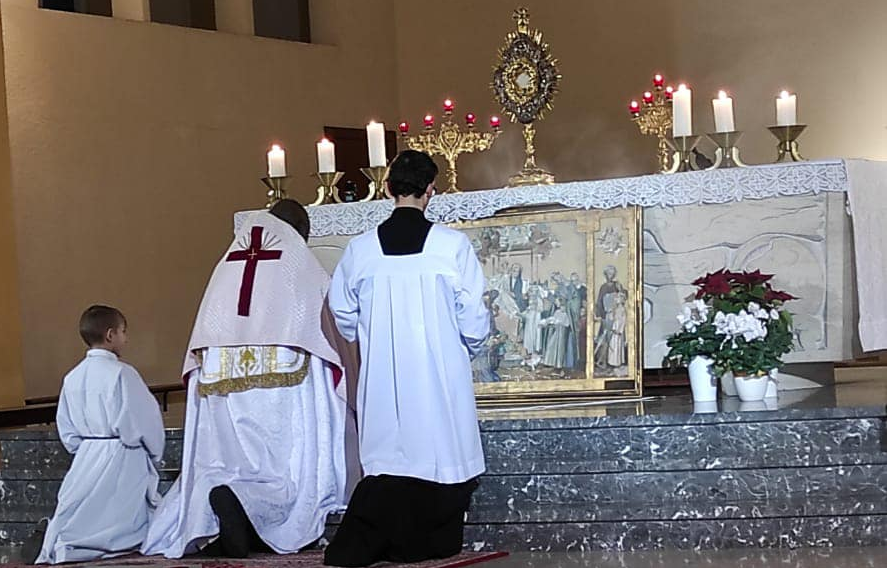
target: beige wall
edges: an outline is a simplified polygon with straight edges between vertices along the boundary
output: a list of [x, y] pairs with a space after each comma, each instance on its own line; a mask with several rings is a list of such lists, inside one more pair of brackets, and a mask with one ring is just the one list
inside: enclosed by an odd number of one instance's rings
[[[12, 208], [12, 187], [5, 86], [5, 81], [0, 86], [0, 255], [4, 260], [0, 269], [0, 408], [20, 406], [24, 399], [24, 381], [22, 369], [20, 300], [15, 241], [16, 237], [15, 230], [16, 221]], [[2, 45], [0, 45], [0, 80], [4, 79], [5, 73], [2, 57]], [[0, 23], [0, 33], [2, 33], [2, 23]]]
[[[12, 157], [14, 212], [28, 396], [54, 393], [61, 375], [81, 354], [75, 327], [80, 310], [93, 301], [116, 303], [129, 315], [133, 328], [131, 359], [152, 383], [173, 383], [204, 282], [229, 235], [232, 211], [262, 204], [263, 154], [270, 139], [279, 139], [289, 148], [289, 165], [303, 197], [311, 191], [303, 176], [314, 169], [312, 144], [324, 125], [362, 126], [370, 116], [392, 123], [403, 117], [416, 125], [426, 111], [437, 113], [443, 96], [454, 97], [459, 115], [470, 110], [484, 118], [497, 111], [489, 87], [491, 67], [505, 34], [513, 28], [514, 0], [315, 0], [312, 4], [314, 45], [37, 10], [30, 0], [1, 0]], [[887, 50], [887, 4], [879, 0], [832, 1], [690, 0], [669, 3], [656, 0], [527, 0], [532, 25], [543, 29], [565, 76], [552, 113], [539, 125], [538, 158], [562, 180], [641, 174], [655, 169], [655, 140], [640, 136], [627, 117], [626, 103], [646, 88], [655, 70], [694, 86], [697, 130], [711, 127], [709, 97], [724, 86], [735, 95], [738, 127], [747, 131], [742, 153], [748, 162], [766, 161], [773, 155], [773, 142], [764, 127], [773, 121], [773, 96], [783, 85], [799, 92], [800, 118], [811, 125], [801, 144], [807, 157], [844, 156], [887, 157], [887, 108], [877, 100], [887, 81], [880, 62]], [[522, 145], [518, 128], [510, 125], [491, 151], [460, 160], [463, 188], [500, 187], [522, 164]]]
[[57, 393], [61, 376], [83, 354], [76, 328], [79, 313], [93, 301], [118, 305], [129, 317], [132, 331], [129, 358], [151, 383], [176, 382], [192, 320], [211, 268], [227, 244], [234, 211], [263, 205], [265, 192], [259, 181], [265, 170], [264, 152], [273, 138], [289, 148], [288, 162], [298, 196], [312, 192], [307, 176], [314, 168], [313, 144], [325, 125], [362, 126], [371, 116], [392, 122], [397, 115], [393, 73], [394, 40], [382, 32], [393, 17], [389, 1], [354, 2], [325, 0], [316, 8], [319, 38], [337, 45], [312, 45], [41, 10], [4, 0], [2, 11], [12, 147], [14, 197], [27, 395], [33, 396]]

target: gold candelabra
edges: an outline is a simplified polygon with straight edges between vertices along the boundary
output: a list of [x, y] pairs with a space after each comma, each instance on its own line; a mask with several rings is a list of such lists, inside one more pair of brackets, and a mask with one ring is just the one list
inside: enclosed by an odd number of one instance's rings
[[417, 135], [409, 136], [409, 125], [405, 122], [400, 123], [399, 128], [403, 140], [408, 148], [429, 154], [442, 156], [447, 162], [446, 174], [448, 186], [444, 192], [448, 193], [460, 192], [458, 185], [457, 160], [461, 154], [485, 151], [490, 148], [500, 133], [500, 119], [494, 116], [490, 120], [492, 130], [488, 132], [478, 132], [475, 128], [476, 116], [470, 112], [465, 118], [466, 125], [464, 129], [452, 121], [454, 105], [448, 98], [444, 103], [444, 119], [438, 130], [434, 130], [434, 117], [428, 114], [424, 119], [424, 131]]
[[662, 75], [656, 74], [653, 80], [654, 90], [645, 92], [642, 99], [643, 103], [632, 101], [629, 108], [632, 118], [643, 135], [655, 135], [658, 139], [658, 158], [660, 172], [665, 173], [673, 169], [671, 162], [673, 152], [668, 142], [668, 138], [672, 125], [672, 87], [666, 87]]
[[805, 160], [800, 154], [797, 140], [806, 128], [806, 125], [798, 124], [793, 125], [773, 126], [767, 128], [779, 141], [777, 148], [778, 153], [776, 162], [793, 161], [797, 162]]
[[287, 197], [285, 187], [291, 177], [287, 176], [269, 176], [261, 179], [268, 189], [266, 193], [267, 198], [265, 207], [270, 209], [277, 202]]
[[374, 199], [385, 199], [390, 197], [384, 184], [388, 176], [390, 166], [373, 166], [359, 169], [370, 181], [369, 191], [366, 197], [360, 200], [362, 202], [372, 201]]
[[342, 172], [318, 172], [311, 175], [318, 179], [320, 185], [317, 188], [317, 196], [314, 202], [308, 204], [311, 206], [326, 204], [335, 202], [340, 203], [343, 201], [339, 198], [336, 185], [345, 173]]

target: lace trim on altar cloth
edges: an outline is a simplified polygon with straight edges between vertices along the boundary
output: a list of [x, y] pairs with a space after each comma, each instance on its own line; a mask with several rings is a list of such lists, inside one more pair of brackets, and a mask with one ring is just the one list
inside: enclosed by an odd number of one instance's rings
[[247, 391], [256, 388], [276, 388], [301, 385], [308, 375], [308, 365], [297, 371], [288, 373], [255, 375], [246, 377], [223, 379], [210, 383], [199, 383], [198, 388], [199, 395], [204, 397], [212, 395], [220, 396]]
[[[651, 207], [656, 206], [667, 207], [697, 204], [713, 204], [824, 192], [846, 192], [849, 185], [846, 164], [844, 160], [830, 160], [780, 164], [691, 172], [668, 175], [659, 174], [627, 178], [569, 182], [545, 186], [532, 186], [476, 191], [435, 196], [430, 202], [426, 215], [430, 221], [446, 223], [490, 217], [507, 208], [556, 204], [572, 208], [603, 209], [631, 206]], [[393, 207], [393, 200], [383, 200], [364, 203], [334, 204], [310, 207], [311, 236], [354, 235], [371, 230], [388, 217]], [[235, 214], [235, 227], [242, 222], [243, 214]]]

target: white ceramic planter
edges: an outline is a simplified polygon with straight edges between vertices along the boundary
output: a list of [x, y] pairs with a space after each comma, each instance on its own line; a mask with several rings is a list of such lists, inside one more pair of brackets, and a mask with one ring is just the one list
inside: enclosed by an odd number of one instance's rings
[[762, 376], [734, 377], [735, 388], [741, 401], [746, 402], [762, 401], [765, 397], [770, 379], [769, 375]]
[[710, 402], [717, 400], [717, 380], [711, 372], [712, 359], [697, 356], [690, 363], [688, 370], [693, 398], [694, 402]]

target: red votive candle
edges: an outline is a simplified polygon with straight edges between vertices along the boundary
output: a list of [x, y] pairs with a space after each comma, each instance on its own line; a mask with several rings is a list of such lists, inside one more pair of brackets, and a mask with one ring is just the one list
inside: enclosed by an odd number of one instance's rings
[[636, 101], [631, 101], [629, 107], [630, 112], [632, 115], [636, 115], [640, 114], [640, 106], [638, 102]]
[[423, 121], [426, 128], [430, 128], [433, 127], [434, 123], [434, 117], [429, 114], [424, 117]]
[[476, 116], [472, 113], [468, 113], [465, 117], [465, 121], [468, 125], [472, 126], [475, 124], [476, 120]]
[[497, 116], [492, 116], [490, 119], [490, 126], [495, 129], [500, 127], [500, 118]]
[[454, 109], [454, 104], [452, 100], [450, 99], [445, 99], [444, 103], [443, 104], [443, 108], [445, 112], [452, 112]]
[[669, 100], [673, 99], [673, 93], [674, 91], [673, 87], [669, 86], [665, 88], [665, 98]]
[[405, 122], [400, 122], [398, 126], [399, 131], [403, 134], [405, 134], [409, 132], [409, 125], [408, 123], [404, 121]]
[[645, 92], [643, 95], [643, 102], [647, 104], [652, 104], [654, 100], [654, 95], [650, 92]]
[[663, 87], [664, 83], [664, 77], [660, 74], [656, 74], [653, 79], [653, 83], [655, 87], [659, 88]]

